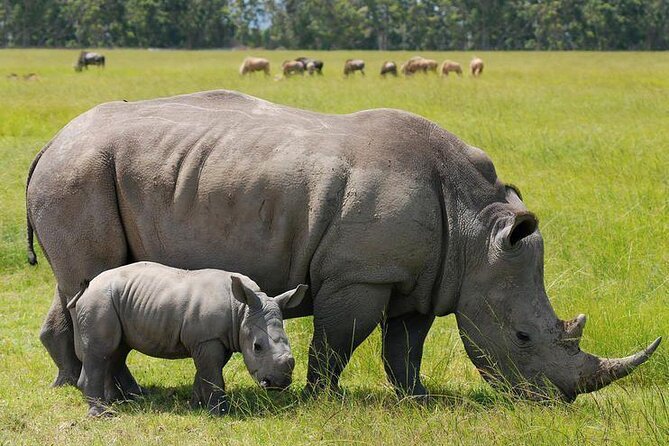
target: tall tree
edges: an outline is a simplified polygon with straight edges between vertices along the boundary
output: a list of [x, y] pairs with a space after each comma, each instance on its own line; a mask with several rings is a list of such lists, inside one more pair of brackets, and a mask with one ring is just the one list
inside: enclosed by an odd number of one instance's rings
[[98, 46], [181, 47], [185, 48], [222, 47], [235, 45], [314, 49], [402, 49], [406, 50], [451, 49], [669, 49], [669, 0], [125, 0], [0, 0], [0, 46], [60, 46], [77, 47]]

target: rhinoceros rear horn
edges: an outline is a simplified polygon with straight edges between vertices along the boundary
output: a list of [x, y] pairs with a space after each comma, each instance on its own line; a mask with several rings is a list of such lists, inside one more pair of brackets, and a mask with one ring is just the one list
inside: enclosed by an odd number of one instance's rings
[[659, 337], [645, 349], [625, 358], [616, 358], [612, 359], [604, 358], [600, 358], [590, 355], [589, 356], [586, 367], [591, 368], [591, 372], [587, 375], [582, 377], [577, 388], [578, 393], [586, 393], [595, 391], [602, 388], [616, 380], [625, 377], [642, 364], [648, 360], [657, 348], [663, 338]]
[[583, 314], [579, 314], [577, 317], [570, 321], [564, 323], [565, 325], [565, 340], [574, 342], [578, 344], [579, 341], [582, 336], [585, 325], [587, 321], [587, 317]]

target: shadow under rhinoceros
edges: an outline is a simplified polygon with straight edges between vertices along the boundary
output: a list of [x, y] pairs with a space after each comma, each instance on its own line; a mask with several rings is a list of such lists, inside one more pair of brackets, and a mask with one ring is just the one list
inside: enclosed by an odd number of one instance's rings
[[[226, 392], [231, 404], [228, 416], [239, 419], [261, 416], [268, 416], [288, 413], [307, 398], [301, 391], [289, 389], [275, 392], [250, 387], [232, 389]], [[142, 387], [145, 393], [128, 400], [115, 403], [112, 407], [113, 413], [128, 415], [140, 415], [146, 413], [170, 413], [176, 415], [190, 415], [198, 413], [206, 414], [206, 409], [191, 407], [190, 403], [192, 386], [188, 384], [173, 387], [151, 386]]]
[[[297, 386], [286, 390], [273, 392], [251, 387], [229, 389], [227, 393], [231, 403], [228, 417], [236, 419], [244, 419], [280, 415], [285, 416], [295, 412], [300, 408], [321, 402], [336, 401], [339, 406], [382, 407], [388, 410], [411, 408], [434, 410], [445, 409], [459, 409], [471, 411], [484, 411], [494, 407], [505, 408], [513, 406], [514, 402], [513, 397], [488, 387], [477, 387], [464, 392], [448, 387], [440, 387], [430, 388], [430, 395], [425, 397], [398, 397], [391, 388], [368, 388], [364, 387], [344, 388], [339, 394], [328, 393], [314, 397], [307, 394]], [[146, 394], [127, 401], [114, 404], [113, 411], [118, 414], [131, 415], [140, 415], [146, 413], [167, 413], [178, 415], [206, 414], [206, 409], [190, 408], [191, 385], [185, 385], [173, 387], [149, 386], [144, 388]]]

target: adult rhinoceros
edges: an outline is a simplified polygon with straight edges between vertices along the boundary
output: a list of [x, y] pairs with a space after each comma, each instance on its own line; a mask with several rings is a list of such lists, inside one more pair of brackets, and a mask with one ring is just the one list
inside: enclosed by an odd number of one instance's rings
[[[55, 384], [74, 383], [79, 373], [65, 302], [77, 293], [80, 283], [104, 270], [141, 259], [189, 269], [214, 268], [237, 271], [252, 278], [271, 295], [307, 282], [312, 295], [286, 317], [314, 315], [314, 333], [309, 356], [308, 386], [314, 390], [336, 383], [353, 350], [381, 323], [383, 330], [383, 357], [389, 379], [401, 393], [424, 394], [419, 375], [423, 344], [434, 317], [455, 313], [468, 355], [485, 376], [500, 379], [530, 392], [549, 393], [556, 388], [565, 399], [597, 389], [629, 373], [651, 355], [660, 341], [625, 359], [601, 359], [578, 349], [585, 315], [566, 322], [556, 318], [543, 286], [543, 244], [535, 216], [526, 209], [517, 190], [499, 181], [490, 158], [429, 121], [406, 112], [384, 109], [364, 111], [347, 115], [326, 115], [285, 107], [234, 92], [214, 91], [132, 103], [116, 102], [100, 105], [73, 120], [38, 154], [30, 170], [27, 188], [28, 236], [31, 260], [35, 261], [32, 245], [33, 227], [58, 281], [55, 298], [40, 337], [60, 370]], [[118, 380], [130, 379], [121, 371]]]

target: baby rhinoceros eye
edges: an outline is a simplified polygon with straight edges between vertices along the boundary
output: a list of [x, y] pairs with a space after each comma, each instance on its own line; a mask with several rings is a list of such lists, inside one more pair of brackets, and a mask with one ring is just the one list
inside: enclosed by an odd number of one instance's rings
[[253, 348], [254, 352], [260, 352], [262, 350], [262, 346], [258, 343], [256, 341], [253, 345]]
[[517, 333], [516, 331], [516, 337], [522, 342], [528, 342], [530, 341], [530, 337], [527, 333], [522, 331], [518, 331]]

